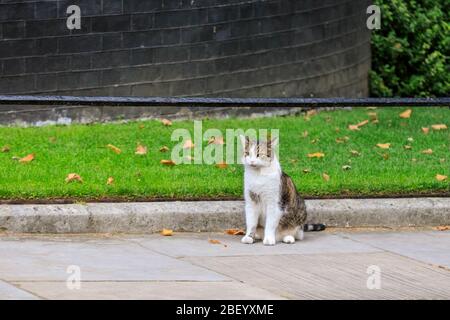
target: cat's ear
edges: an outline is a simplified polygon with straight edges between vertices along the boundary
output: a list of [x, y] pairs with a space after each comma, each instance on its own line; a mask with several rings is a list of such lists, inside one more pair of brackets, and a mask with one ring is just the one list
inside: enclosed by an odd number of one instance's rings
[[239, 136], [241, 143], [242, 147], [244, 147], [245, 149], [246, 143], [248, 143], [248, 137], [244, 137], [246, 136], [240, 134]]

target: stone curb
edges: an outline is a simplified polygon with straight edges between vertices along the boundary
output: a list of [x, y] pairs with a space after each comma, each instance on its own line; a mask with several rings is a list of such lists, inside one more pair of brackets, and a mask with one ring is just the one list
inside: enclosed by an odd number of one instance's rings
[[[164, 228], [187, 232], [208, 231], [222, 231], [228, 228], [242, 228], [244, 224], [244, 201], [178, 201], [172, 202], [125, 203], [103, 203], [44, 205], [0, 205], [0, 231], [23, 233], [148, 233], [156, 232]], [[354, 199], [306, 200], [309, 222], [319, 222], [335, 227], [386, 227], [431, 226], [450, 224], [450, 198], [409, 198], [395, 199], [386, 198], [382, 199]]]

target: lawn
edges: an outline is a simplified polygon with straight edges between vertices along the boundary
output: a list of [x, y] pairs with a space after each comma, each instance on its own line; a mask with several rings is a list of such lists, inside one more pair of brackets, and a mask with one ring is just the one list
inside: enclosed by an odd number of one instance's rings
[[[28, 128], [0, 127], [0, 148], [7, 146], [0, 151], [0, 199], [32, 200], [65, 198], [80, 201], [104, 199], [175, 199], [240, 198], [242, 193], [243, 167], [237, 164], [222, 168], [212, 165], [192, 165], [184, 164], [169, 166], [159, 163], [163, 159], [170, 159], [170, 152], [159, 152], [162, 145], [171, 149], [177, 143], [171, 141], [172, 130], [179, 128], [193, 129], [193, 121], [174, 121], [171, 126], [164, 126], [159, 120], [135, 122], [85, 125], [32, 127]], [[307, 197], [324, 196], [363, 196], [437, 194], [449, 194], [449, 178], [439, 181], [436, 174], [450, 176], [450, 130], [433, 130], [431, 126], [435, 124], [450, 125], [450, 110], [446, 108], [412, 108], [411, 118], [402, 118], [398, 115], [408, 108], [356, 108], [352, 110], [322, 111], [307, 117], [303, 114], [296, 116], [245, 119], [203, 120], [203, 129], [216, 128], [224, 131], [228, 128], [278, 128], [280, 132], [280, 155], [282, 167], [294, 180], [300, 192]], [[83, 183], [76, 181], [68, 183], [64, 180], [72, 172], [82, 177]], [[147, 155], [135, 155], [138, 142], [148, 148]], [[24, 164], [18, 160], [32, 153], [36, 156], [33, 161]], [[360, 123], [365, 120], [370, 121], [356, 130], [350, 130], [348, 126]], [[307, 158], [308, 154], [318, 152], [325, 154], [323, 158]], [[109, 143], [121, 149], [120, 155], [108, 148]], [[390, 144], [389, 150], [378, 147], [379, 143]], [[106, 184], [109, 177], [115, 178], [113, 184]], [[430, 128], [428, 135], [422, 131], [422, 127]], [[431, 155], [421, 152], [431, 148]], [[329, 177], [328, 182], [324, 177], [324, 173]]]

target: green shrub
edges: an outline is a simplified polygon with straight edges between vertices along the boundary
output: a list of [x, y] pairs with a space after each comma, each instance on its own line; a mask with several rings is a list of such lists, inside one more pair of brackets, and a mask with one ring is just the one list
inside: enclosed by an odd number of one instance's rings
[[448, 96], [450, 83], [450, 71], [448, 65], [450, 42], [450, 25], [449, 21], [450, 1], [442, 0], [375, 0], [374, 3], [381, 7], [381, 29], [372, 31], [372, 69], [370, 73], [370, 88], [372, 96]]

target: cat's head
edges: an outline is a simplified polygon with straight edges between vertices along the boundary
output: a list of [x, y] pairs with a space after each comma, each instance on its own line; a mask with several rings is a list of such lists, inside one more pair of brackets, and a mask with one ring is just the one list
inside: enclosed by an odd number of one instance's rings
[[278, 137], [273, 138], [268, 140], [258, 140], [252, 139], [247, 136], [239, 135], [240, 138], [243, 152], [242, 157], [242, 163], [246, 166], [255, 168], [268, 167], [272, 164], [273, 161], [276, 161], [275, 150], [278, 143]]

